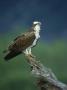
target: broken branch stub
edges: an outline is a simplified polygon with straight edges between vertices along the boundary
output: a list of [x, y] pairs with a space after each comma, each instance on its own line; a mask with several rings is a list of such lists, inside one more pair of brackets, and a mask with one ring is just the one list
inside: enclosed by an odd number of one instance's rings
[[36, 77], [37, 81], [38, 88], [39, 86], [41, 90], [67, 90], [67, 85], [66, 85], [58, 80], [57, 78], [51, 70], [43, 65], [41, 62], [36, 60], [37, 59], [29, 55], [25, 55], [28, 62], [31, 68], [31, 72], [34, 77]]

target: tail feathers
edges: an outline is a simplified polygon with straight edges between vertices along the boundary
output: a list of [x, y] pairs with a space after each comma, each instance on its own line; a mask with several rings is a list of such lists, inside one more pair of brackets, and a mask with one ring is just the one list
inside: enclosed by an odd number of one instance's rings
[[8, 52], [6, 56], [4, 58], [7, 62], [9, 60], [22, 53], [23, 52], [16, 52], [10, 51], [12, 52]]

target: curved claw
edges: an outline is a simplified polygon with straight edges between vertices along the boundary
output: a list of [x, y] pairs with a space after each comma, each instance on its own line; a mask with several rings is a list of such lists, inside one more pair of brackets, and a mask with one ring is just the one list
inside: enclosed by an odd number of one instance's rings
[[29, 54], [29, 56], [33, 57], [31, 58], [36, 58], [36, 56], [32, 54]]

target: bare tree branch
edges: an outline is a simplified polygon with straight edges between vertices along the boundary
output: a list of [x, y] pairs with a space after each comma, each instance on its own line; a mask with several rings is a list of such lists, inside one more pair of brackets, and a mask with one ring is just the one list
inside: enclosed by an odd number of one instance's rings
[[41, 90], [67, 90], [67, 85], [66, 85], [58, 80], [57, 78], [52, 71], [48, 68], [44, 66], [42, 66], [44, 65], [40, 63], [42, 62], [35, 60], [37, 59], [29, 55], [25, 55], [28, 62], [31, 68], [31, 72], [34, 77], [36, 77], [37, 81], [38, 88], [39, 86]]

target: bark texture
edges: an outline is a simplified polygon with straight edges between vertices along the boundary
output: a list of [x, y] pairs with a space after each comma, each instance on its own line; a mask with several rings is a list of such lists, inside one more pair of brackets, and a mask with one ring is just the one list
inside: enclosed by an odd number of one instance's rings
[[48, 68], [43, 65], [40, 61], [36, 60], [36, 58], [31, 56], [32, 55], [25, 55], [28, 62], [30, 66], [32, 75], [37, 79], [37, 85], [40, 89], [41, 90], [67, 90], [67, 85], [59, 81], [55, 75], [51, 70], [51, 69]]

